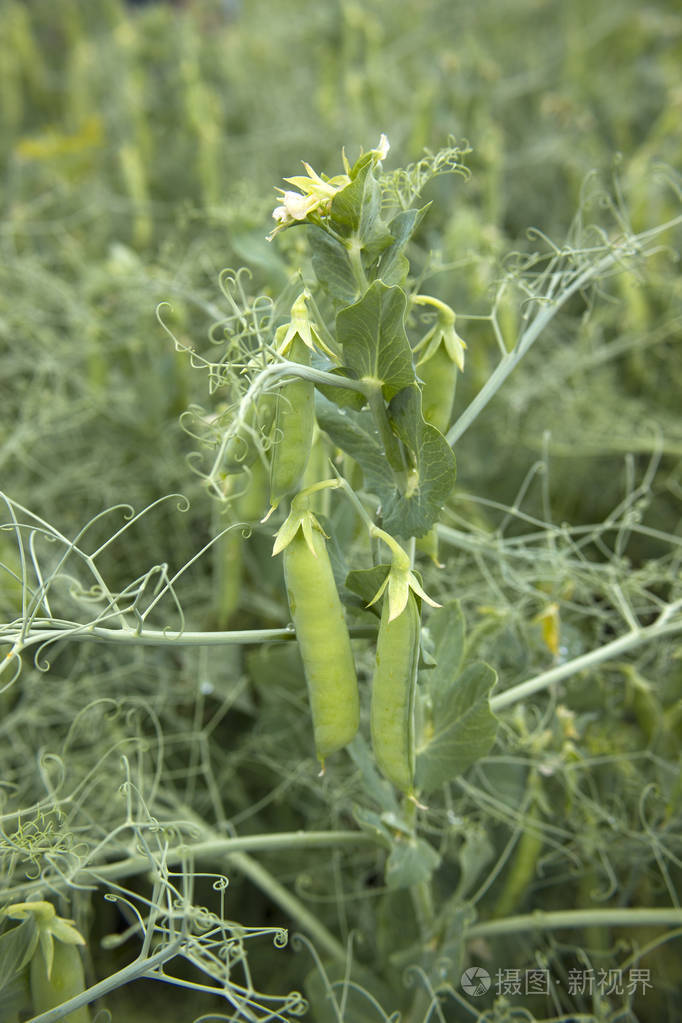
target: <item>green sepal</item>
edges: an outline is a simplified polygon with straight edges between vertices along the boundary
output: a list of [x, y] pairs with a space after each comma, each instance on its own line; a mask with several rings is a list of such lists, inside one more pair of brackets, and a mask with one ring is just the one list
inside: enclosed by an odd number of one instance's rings
[[296, 497], [292, 501], [290, 513], [276, 534], [272, 553], [273, 557], [282, 552], [293, 540], [300, 529], [312, 554], [316, 557], [313, 540], [313, 531], [317, 529], [326, 539], [326, 535], [315, 515], [306, 507], [307, 501], [298, 503]]
[[21, 972], [33, 956], [39, 941], [39, 930], [34, 914], [28, 914], [19, 924], [0, 934], [0, 991], [4, 991]]

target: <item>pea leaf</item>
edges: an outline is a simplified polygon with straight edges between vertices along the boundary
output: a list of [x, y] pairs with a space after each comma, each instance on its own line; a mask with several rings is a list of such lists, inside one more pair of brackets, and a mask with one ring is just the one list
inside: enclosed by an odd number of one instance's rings
[[372, 162], [373, 156], [372, 150], [368, 150], [360, 155], [353, 165], [349, 173], [351, 180], [354, 180], [365, 167]]
[[335, 299], [345, 306], [353, 302], [357, 295], [358, 289], [348, 259], [347, 251], [343, 245], [321, 228], [312, 224], [307, 227], [314, 272], [322, 287]]
[[371, 234], [380, 212], [381, 200], [380, 186], [371, 172], [371, 162], [367, 162], [359, 171], [352, 181], [334, 196], [331, 207], [331, 218], [337, 228], [345, 229], [345, 232], [354, 233], [362, 240], [364, 236]]
[[34, 915], [29, 914], [22, 922], [0, 935], [0, 990], [6, 988], [29, 961], [32, 957], [38, 943], [38, 929]]
[[384, 250], [378, 265], [377, 276], [387, 285], [403, 285], [409, 270], [409, 262], [404, 253], [404, 249], [409, 239], [423, 217], [428, 206], [419, 209], [410, 209], [402, 211], [395, 216], [388, 226], [390, 232], [393, 239], [390, 245]]
[[20, 973], [4, 987], [0, 989], [0, 1020], [7, 1021], [18, 1020], [20, 1011], [26, 1007], [30, 996], [26, 974]]
[[439, 518], [445, 501], [450, 493], [455, 480], [455, 461], [453, 453], [440, 433], [424, 422], [420, 409], [420, 394], [417, 385], [390, 407], [395, 431], [402, 440], [409, 441], [408, 447], [414, 446], [415, 465], [409, 492], [403, 495], [398, 488], [392, 471], [386, 459], [382, 443], [370, 412], [338, 408], [319, 393], [316, 397], [316, 413], [318, 424], [338, 447], [353, 457], [363, 470], [365, 488], [380, 499], [384, 527], [396, 536], [423, 536]]
[[430, 649], [436, 663], [429, 673], [428, 684], [432, 699], [438, 696], [445, 695], [452, 682], [461, 672], [465, 642], [465, 621], [459, 600], [452, 600], [439, 609], [432, 611], [423, 630], [423, 641]]
[[399, 839], [395, 842], [387, 860], [385, 877], [387, 888], [392, 889], [407, 888], [428, 880], [433, 872], [440, 865], [440, 857], [430, 844], [421, 838], [412, 838], [407, 840]]
[[423, 536], [439, 518], [443, 507], [453, 488], [456, 476], [456, 463], [454, 454], [442, 434], [424, 420], [421, 411], [421, 392], [415, 382], [394, 396], [388, 407], [389, 420], [395, 433], [413, 453], [415, 463], [408, 493], [403, 495], [395, 488], [390, 498], [382, 502], [384, 526], [387, 530], [404, 536]]
[[335, 444], [355, 459], [363, 470], [365, 485], [369, 491], [378, 495], [381, 500], [391, 495], [395, 487], [393, 474], [385, 456], [379, 435], [370, 412], [366, 411], [357, 412], [350, 409], [341, 409], [317, 392], [315, 408], [318, 424], [330, 437]]
[[[497, 730], [497, 719], [490, 710], [489, 695], [497, 680], [496, 672], [484, 662], [476, 662], [467, 668], [458, 676], [453, 676], [450, 686], [444, 685], [442, 673], [435, 689], [431, 690], [433, 731], [425, 748], [418, 753], [416, 769], [416, 785], [424, 791], [430, 792], [458, 775], [487, 753], [493, 745]], [[429, 683], [436, 669], [428, 673]]]
[[336, 317], [337, 339], [343, 347], [344, 361], [355, 373], [359, 379], [380, 380], [385, 399], [389, 400], [401, 390], [416, 381], [411, 350], [404, 326], [406, 296], [400, 287], [389, 287], [381, 281], [375, 281], [358, 302], [341, 310]]
[[[375, 760], [367, 742], [359, 732], [346, 748], [350, 756], [361, 775], [363, 790], [366, 796], [372, 800], [383, 812], [398, 814], [400, 809], [394, 786], [380, 775], [377, 769]], [[361, 810], [356, 815], [359, 825], [367, 830], [371, 819]], [[380, 832], [385, 826], [382, 822]], [[370, 830], [375, 830], [372, 824]]]
[[447, 900], [435, 921], [434, 931], [438, 934], [439, 939], [431, 955], [436, 960], [433, 967], [438, 968], [439, 964], [446, 960], [453, 975], [459, 976], [468, 960], [466, 936], [477, 915], [475, 910], [471, 904], [464, 903], [459, 899], [453, 898]]
[[458, 884], [453, 899], [453, 908], [461, 905], [476, 883], [489, 863], [494, 859], [495, 850], [485, 826], [471, 824], [466, 832], [458, 854], [460, 873]]
[[360, 569], [349, 572], [345, 581], [346, 587], [361, 598], [366, 608], [380, 617], [381, 612], [381, 606], [379, 602], [369, 607], [370, 602], [372, 601], [382, 585], [390, 569], [390, 564], [381, 564], [368, 569]]

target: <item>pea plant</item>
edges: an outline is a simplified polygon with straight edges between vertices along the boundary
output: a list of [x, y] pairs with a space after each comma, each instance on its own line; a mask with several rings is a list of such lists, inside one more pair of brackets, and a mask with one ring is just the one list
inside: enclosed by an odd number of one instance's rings
[[[138, 514], [125, 506], [104, 511], [71, 537], [5, 494], [1, 537], [8, 620], [2, 627], [4, 739], [10, 751], [0, 824], [0, 1008], [6, 1021], [105, 1020], [117, 990], [141, 978], [184, 988], [187, 1018], [199, 1020], [288, 1020], [309, 1013], [321, 1022], [531, 1019], [501, 995], [488, 1012], [465, 998], [458, 980], [466, 966], [491, 965], [491, 944], [510, 955], [510, 936], [548, 935], [532, 963], [565, 969], [568, 953], [555, 934], [576, 931], [610, 964], [618, 954], [607, 934], [645, 930], [652, 949], [682, 928], [667, 827], [680, 796], [674, 768], [660, 751], [650, 753], [669, 810], [647, 831], [649, 860], [659, 871], [644, 907], [588, 895], [617, 872], [606, 856], [594, 870], [596, 836], [607, 824], [594, 793], [582, 791], [584, 762], [575, 742], [594, 708], [583, 689], [591, 671], [622, 671], [642, 709], [651, 691], [628, 659], [682, 632], [678, 547], [631, 576], [604, 553], [613, 533], [620, 557], [630, 536], [653, 533], [633, 515], [652, 486], [657, 456], [603, 525], [572, 530], [566, 524], [504, 535], [509, 518], [535, 528], [520, 512], [530, 476], [497, 531], [480, 524], [486, 502], [461, 498], [472, 519], [465, 529], [457, 515], [455, 446], [569, 303], [595, 304], [608, 281], [661, 252], [661, 240], [677, 221], [646, 232], [592, 230], [579, 243], [518, 256], [500, 282], [489, 314], [467, 314], [428, 292], [428, 282], [444, 268], [423, 251], [420, 232], [431, 213], [421, 194], [437, 179], [466, 175], [466, 146], [451, 145], [406, 168], [385, 172], [390, 143], [382, 134], [378, 144], [329, 177], [306, 164], [279, 192], [269, 244], [282, 247], [290, 272], [282, 290], [251, 295], [247, 271], [226, 271], [220, 279], [228, 313], [213, 329], [205, 352], [172, 333], [162, 304], [157, 316], [181, 354], [208, 379], [208, 401], [188, 407], [180, 421], [197, 446], [190, 458], [211, 530], [198, 551], [183, 565], [156, 564], [121, 585], [115, 582], [115, 551], [167, 500], [186, 510], [185, 496], [166, 497]], [[489, 606], [472, 629], [465, 598], [514, 587], [520, 601], [541, 600], [530, 627], [551, 665], [509, 685], [514, 641]], [[89, 675], [65, 709], [55, 694], [40, 704], [48, 718], [65, 714], [69, 724], [54, 750], [29, 709], [45, 678], [63, 663], [65, 673]], [[547, 995], [552, 1019], [608, 1020], [632, 1007], [633, 989], [616, 1006], [556, 989]], [[525, 891], [546, 873], [555, 884], [584, 862], [584, 896], [573, 909], [551, 900], [522, 913]], [[458, 401], [480, 326], [488, 330], [499, 356], [492, 372], [459, 412]], [[270, 923], [249, 925], [234, 919], [233, 873], [263, 894]], [[291, 944], [313, 964], [300, 991], [277, 995], [289, 924], [297, 931]], [[99, 981], [95, 939], [112, 954], [136, 940], [139, 954]], [[125, 665], [121, 687], [103, 695], [96, 686], [112, 664], [86, 660], [94, 647]], [[277, 791], [248, 808], [243, 778], [281, 773]], [[192, 578], [210, 563], [211, 610], [197, 626]], [[624, 625], [604, 635], [596, 599], [611, 601]], [[268, 807], [291, 796], [288, 829], [268, 827]], [[265, 938], [273, 948], [255, 979], [250, 954]], [[104, 897], [113, 914], [95, 935], [92, 906]], [[591, 620], [563, 631], [561, 607]], [[560, 686], [582, 679], [578, 711]], [[559, 799], [585, 836], [551, 813]], [[635, 968], [642, 953], [633, 945], [617, 962]], [[150, 645], [160, 653], [158, 675], [144, 661]], [[546, 709], [526, 709], [536, 694], [547, 696]], [[503, 569], [495, 580], [488, 563], [493, 553]], [[636, 841], [629, 821], [622, 843]], [[34, 669], [21, 675], [31, 650]]]

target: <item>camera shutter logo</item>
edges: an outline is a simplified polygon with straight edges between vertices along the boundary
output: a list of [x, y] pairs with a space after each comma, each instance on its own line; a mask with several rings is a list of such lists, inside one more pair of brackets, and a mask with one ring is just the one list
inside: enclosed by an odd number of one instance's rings
[[479, 996], [485, 994], [489, 989], [491, 985], [491, 978], [489, 973], [483, 967], [471, 967], [462, 974], [461, 981], [462, 988], [469, 996]]

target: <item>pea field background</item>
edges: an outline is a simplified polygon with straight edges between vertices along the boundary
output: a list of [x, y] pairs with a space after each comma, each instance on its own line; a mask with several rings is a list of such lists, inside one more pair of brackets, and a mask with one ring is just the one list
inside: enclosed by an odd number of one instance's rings
[[[120, 0], [1, 0], [0, 16], [0, 1023], [309, 1020], [318, 1023], [672, 1023], [682, 1017], [682, 285], [682, 14], [677, 3], [406, 0], [248, 0], [126, 5]], [[360, 691], [359, 734], [319, 768], [302, 665], [274, 539], [291, 506], [287, 496], [272, 514], [260, 474], [271, 453], [232, 475], [209, 473], [231, 399], [230, 345], [254, 323], [283, 327], [303, 286], [316, 281], [307, 225], [273, 232], [272, 210], [303, 161], [330, 179], [371, 149], [380, 187], [424, 207], [403, 252], [405, 290], [453, 311], [465, 351], [448, 428], [458, 475], [427, 542], [411, 544], [412, 568], [436, 608], [423, 601], [417, 716], [427, 715], [439, 744], [428, 791], [410, 799], [382, 775], [371, 750], [369, 704], [379, 620], [354, 584], [372, 552], [353, 502], [331, 487], [315, 496], [350, 632]], [[87, 1007], [36, 1009], [30, 970], [46, 946], [78, 948], [85, 978], [54, 1005], [89, 988]], [[345, 476], [370, 515], [377, 511], [326, 412], [315, 437], [321, 478]], [[80, 932], [78, 947], [46, 921], [45, 902]], [[415, 304], [406, 321], [410, 344], [430, 327]]]

